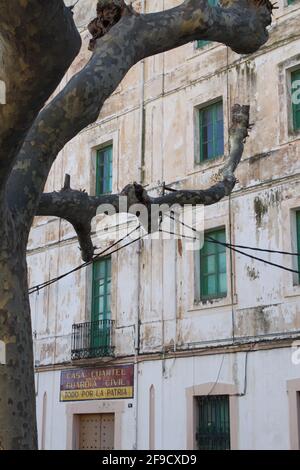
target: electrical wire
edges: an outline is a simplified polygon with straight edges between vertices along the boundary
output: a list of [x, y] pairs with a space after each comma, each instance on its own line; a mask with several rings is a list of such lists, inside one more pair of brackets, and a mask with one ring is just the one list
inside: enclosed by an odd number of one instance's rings
[[[29, 289], [29, 296], [33, 293], [38, 292], [42, 289], [66, 277], [67, 276], [76, 272], [83, 268], [88, 266], [101, 257], [114, 247], [123, 241], [133, 233], [142, 227], [140, 224], [130, 232], [120, 239], [115, 242], [114, 243], [97, 254], [89, 261], [84, 263], [65, 273], [59, 276], [34, 286]], [[118, 251], [145, 237], [149, 233], [145, 233], [144, 235], [139, 237], [116, 249], [108, 253], [108, 255], [112, 254]]]
[[[107, 252], [120, 243], [129, 236], [140, 228], [142, 228], [140, 224], [122, 238], [118, 240], [114, 243], [97, 254], [89, 261], [84, 263], [69, 271], [59, 276], [34, 286], [29, 289], [29, 295], [30, 295], [43, 289], [73, 273], [91, 264], [95, 261], [100, 258], [105, 254], [110, 255], [124, 248], [129, 246], [137, 241], [142, 239], [149, 235], [147, 232], [143, 235], [108, 253]], [[159, 232], [164, 232], [172, 235], [176, 235], [176, 233], [167, 231], [160, 229]], [[177, 235], [183, 238], [196, 239], [196, 237], [185, 236], [183, 235]]]
[[[229, 243], [226, 244], [230, 246], [232, 246], [230, 247], [245, 249], [253, 251], [257, 251], [262, 252], [279, 254], [286, 255], [295, 256], [300, 257], [300, 253], [296, 252], [289, 252], [276, 250], [259, 248], [246, 246], [242, 245], [238, 245]], [[206, 238], [210, 240], [211, 241], [216, 240], [211, 237], [207, 236]]]
[[221, 372], [223, 366], [224, 358], [225, 360], [225, 355], [224, 353], [220, 364], [220, 365], [219, 369], [218, 374], [214, 383], [209, 391], [206, 396], [207, 397], [212, 394], [212, 393], [216, 386], [219, 380]]
[[[213, 237], [206, 236], [205, 239], [206, 241], [224, 246], [229, 249], [249, 258], [259, 261], [264, 263], [284, 270], [293, 273], [300, 274], [300, 271], [293, 269], [287, 267], [255, 256], [249, 254], [237, 249], [235, 245], [221, 242], [212, 238]], [[274, 250], [262, 249], [258, 249], [258, 251], [261, 251], [282, 254], [286, 254], [300, 257], [300, 253], [294, 253], [278, 251]], [[176, 219], [170, 215], [167, 215], [170, 219], [178, 222], [184, 226], [195, 232], [199, 235], [199, 233], [195, 228], [188, 225], [178, 219]], [[253, 247], [249, 247], [245, 246], [244, 249], [257, 250]]]
[[292, 269], [282, 265], [268, 261], [258, 257], [249, 254], [235, 248], [231, 245], [226, 243], [221, 242], [210, 237], [208, 237], [207, 241], [213, 243], [217, 244], [222, 245], [235, 252], [254, 260], [262, 262], [271, 266], [273, 266], [292, 273], [300, 274], [300, 271]]
[[196, 237], [187, 236], [187, 235], [178, 234], [174, 232], [169, 231], [162, 229], [159, 230], [160, 233], [164, 233], [177, 236], [180, 238], [182, 238], [194, 240], [198, 240], [198, 238]]
[[[39, 291], [44, 288], [49, 286], [54, 283], [59, 281], [67, 276], [76, 272], [83, 268], [88, 266], [105, 255], [110, 255], [115, 253], [126, 247], [130, 246], [137, 241], [142, 239], [149, 235], [148, 232], [129, 242], [111, 251], [110, 250], [122, 242], [133, 233], [141, 228], [140, 224], [133, 229], [133, 230], [117, 241], [94, 256], [90, 261], [86, 262], [63, 274], [54, 278], [29, 288], [29, 295]], [[244, 246], [245, 245], [235, 245], [228, 243], [221, 242], [211, 237], [207, 236], [204, 238], [208, 242], [221, 245], [235, 252], [254, 260], [265, 263], [265, 264], [282, 269], [289, 272], [300, 274], [300, 271], [254, 256], [237, 249], [239, 248], [262, 252], [282, 254], [300, 257], [300, 253], [295, 253]], [[198, 240], [198, 237], [193, 237], [186, 235], [176, 233], [171, 231], [167, 231], [161, 228], [162, 218], [159, 225], [159, 232], [168, 233], [168, 234], [177, 236], [181, 238], [185, 238], [194, 240]], [[200, 233], [195, 228], [188, 225], [171, 215], [165, 214], [172, 220], [179, 223], [199, 235]]]
[[[300, 257], [300, 253], [298, 252], [291, 252], [275, 250], [260, 248], [247, 246], [243, 245], [239, 245], [227, 243], [227, 245], [236, 248], [246, 249], [254, 251], [266, 252], [271, 253], [286, 255], [295, 256]], [[198, 234], [199, 234], [199, 231], [193, 227], [192, 227], [177, 219], [167, 214], [166, 214], [169, 218], [180, 223], [182, 225]], [[211, 238], [213, 237], [207, 237], [205, 238], [210, 238], [210, 240], [215, 240]]]

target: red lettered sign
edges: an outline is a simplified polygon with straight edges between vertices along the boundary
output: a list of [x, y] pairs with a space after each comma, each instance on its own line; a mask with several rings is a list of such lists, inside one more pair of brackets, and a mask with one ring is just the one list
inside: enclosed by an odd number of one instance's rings
[[134, 367], [131, 363], [130, 365], [125, 365], [97, 368], [71, 369], [61, 371], [60, 396], [60, 401], [98, 400], [105, 399], [129, 399], [134, 397]]

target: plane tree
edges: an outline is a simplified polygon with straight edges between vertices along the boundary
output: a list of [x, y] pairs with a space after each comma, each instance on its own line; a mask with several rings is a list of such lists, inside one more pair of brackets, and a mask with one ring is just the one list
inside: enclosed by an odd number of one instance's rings
[[[47, 194], [43, 192], [48, 175], [57, 156], [64, 146], [82, 130], [96, 120], [103, 105], [132, 66], [144, 58], [176, 48], [189, 42], [202, 39], [222, 43], [241, 55], [255, 52], [267, 41], [273, 6], [269, 0], [220, 0], [219, 5], [212, 7], [208, 0], [185, 0], [175, 8], [155, 13], [141, 14], [122, 0], [98, 0], [97, 5], [97, 16], [90, 26], [92, 56], [84, 67], [72, 77], [59, 93], [54, 92], [81, 49], [81, 38], [74, 22], [72, 7], [66, 6], [63, 0], [0, 0], [0, 259], [0, 436], [0, 449], [37, 449], [37, 442], [32, 335], [26, 261], [26, 245], [35, 215], [58, 216], [70, 222], [78, 234], [83, 260], [90, 260], [93, 256], [93, 247], [90, 236], [91, 222], [100, 204], [107, 201], [70, 188], [68, 184], [59, 192]], [[128, 205], [138, 202], [148, 206], [155, 202], [171, 204], [214, 204], [232, 191], [236, 181], [234, 172], [241, 158], [249, 124], [249, 107], [237, 104], [231, 112], [230, 145], [229, 155], [216, 183], [212, 187], [168, 193], [158, 200], [151, 198], [140, 184], [129, 181], [122, 193], [129, 197]], [[108, 200], [118, 209], [118, 195], [111, 195]]]

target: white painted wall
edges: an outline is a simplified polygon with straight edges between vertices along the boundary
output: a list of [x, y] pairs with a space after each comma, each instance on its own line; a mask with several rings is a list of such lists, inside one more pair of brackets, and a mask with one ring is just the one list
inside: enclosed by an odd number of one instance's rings
[[[201, 188], [207, 186], [222, 164], [223, 159], [201, 165], [194, 164], [197, 148], [197, 128], [195, 108], [219, 96], [224, 98], [225, 137], [227, 135], [229, 110], [235, 102], [250, 103], [253, 125], [237, 175], [239, 181], [232, 196], [230, 209], [228, 198], [205, 210], [205, 228], [225, 226], [233, 243], [288, 251], [295, 250], [292, 211], [300, 207], [299, 186], [300, 180], [299, 135], [289, 135], [287, 128], [288, 111], [286, 69], [300, 63], [299, 4], [287, 8], [280, 0], [268, 45], [252, 56], [241, 57], [217, 43], [198, 50], [192, 42], [173, 51], [145, 60], [145, 183], [157, 193], [156, 187], [163, 181], [184, 188]], [[300, 288], [291, 274], [234, 254], [232, 258], [233, 277], [228, 276], [228, 294], [226, 299], [208, 304], [195, 302], [194, 275], [194, 256], [175, 241], [144, 241], [139, 255], [138, 245], [123, 250], [113, 257], [112, 310], [116, 325], [115, 335], [116, 355], [133, 359], [138, 313], [140, 318], [141, 353], [165, 352], [167, 357], [168, 350], [194, 348], [189, 357], [139, 364], [138, 448], [148, 448], [149, 387], [154, 383], [156, 394], [156, 448], [184, 449], [186, 445], [185, 388], [216, 380], [223, 355], [191, 356], [206, 346], [231, 343], [233, 330], [235, 337], [284, 338], [300, 330]], [[42, 372], [38, 373], [37, 411], [41, 439], [43, 394], [47, 392], [47, 420], [45, 448], [64, 448], [66, 440], [65, 404], [59, 403], [59, 372], [46, 371], [53, 364], [70, 364], [71, 324], [90, 320], [91, 271], [88, 267], [31, 296], [33, 329], [35, 333], [35, 359]], [[120, 191], [126, 184], [139, 179], [140, 145], [139, 123], [141, 65], [137, 64], [126, 76], [112, 97], [106, 102], [97, 122], [68, 143], [55, 162], [46, 187], [47, 192], [62, 188], [65, 173], [70, 173], [72, 188], [84, 188], [93, 195], [95, 172], [95, 149], [103, 143], [114, 140], [113, 191]], [[249, 353], [247, 396], [239, 398], [239, 442], [242, 449], [288, 449], [289, 445], [286, 380], [300, 377], [299, 366], [292, 366], [289, 347]], [[62, 274], [81, 263], [77, 241], [69, 223], [51, 218], [38, 218], [32, 230], [28, 248], [29, 281], [31, 286]], [[87, 0], [76, 5], [75, 16], [84, 40], [82, 51], [65, 78], [61, 86], [88, 61], [86, 24], [93, 16], [94, 2]], [[219, 381], [235, 384], [243, 391], [245, 352], [225, 356]], [[135, 408], [126, 408], [123, 418], [122, 447], [127, 450], [135, 446]], [[267, 260], [290, 267], [295, 267], [290, 256], [264, 255]], [[164, 3], [157, 1], [146, 4], [146, 9], [159, 10]], [[171, 0], [165, 3], [166, 8], [181, 2]], [[226, 270], [230, 273], [230, 258], [228, 254]], [[142, 274], [138, 280], [138, 265]]]
[[[149, 449], [149, 395], [151, 384], [155, 386], [155, 435], [156, 449], [186, 449], [186, 388], [210, 382], [214, 383], [219, 375], [218, 383], [235, 384], [239, 393], [243, 393], [245, 385], [245, 369], [246, 351], [235, 354], [219, 354], [207, 356], [171, 359], [164, 362], [159, 360], [148, 361], [139, 365], [138, 384], [138, 449]], [[246, 395], [238, 398], [239, 449], [290, 449], [288, 405], [287, 381], [300, 377], [300, 365], [293, 365], [291, 360], [292, 348], [280, 348], [248, 352], [247, 379]], [[45, 440], [47, 449], [64, 449], [66, 445], [66, 403], [59, 403], [59, 392], [60, 372], [40, 372], [38, 380], [37, 408], [38, 412], [39, 434], [41, 440], [41, 419], [43, 395], [47, 391], [46, 433]], [[135, 400], [127, 400], [122, 417], [122, 449], [133, 449], [135, 445]], [[133, 403], [133, 407], [128, 409], [128, 403]]]

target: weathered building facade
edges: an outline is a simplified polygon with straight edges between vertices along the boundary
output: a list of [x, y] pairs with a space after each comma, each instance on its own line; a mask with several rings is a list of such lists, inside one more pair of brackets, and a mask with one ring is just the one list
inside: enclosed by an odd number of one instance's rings
[[[265, 264], [219, 245], [205, 244], [201, 251], [185, 250], [186, 240], [142, 240], [69, 275], [31, 296], [34, 337], [39, 444], [42, 449], [107, 448], [130, 449], [186, 449], [209, 448], [254, 449], [300, 449], [300, 359], [296, 342], [300, 337], [300, 283], [298, 274]], [[238, 183], [231, 196], [205, 210], [205, 230], [216, 239], [237, 245], [263, 248], [284, 253], [241, 251], [296, 271], [299, 259], [286, 253], [300, 251], [300, 109], [292, 93], [300, 77], [300, 1], [279, 0], [268, 43], [252, 56], [239, 56], [223, 45], [212, 43], [191, 43], [172, 51], [147, 59], [134, 67], [104, 106], [97, 121], [82, 132], [64, 148], [53, 167], [46, 190], [61, 190], [65, 173], [70, 173], [72, 187], [85, 189], [91, 194], [120, 191], [128, 182], [139, 181], [154, 195], [160, 193], [163, 182], [175, 189], [207, 187], [220, 168], [228, 151], [228, 130], [233, 103], [250, 104], [252, 127], [237, 174]], [[75, 233], [67, 222], [54, 218], [36, 218], [28, 248], [29, 279], [32, 286], [70, 271], [82, 262]], [[62, 84], [86, 62], [89, 56], [87, 24], [94, 16], [95, 0], [81, 0], [75, 8], [76, 19], [84, 40], [81, 54]], [[180, 0], [148, 0], [134, 3], [147, 12], [165, 9], [178, 4]], [[108, 245], [95, 234], [95, 244], [101, 249]], [[115, 241], [113, 229], [110, 242]]]

